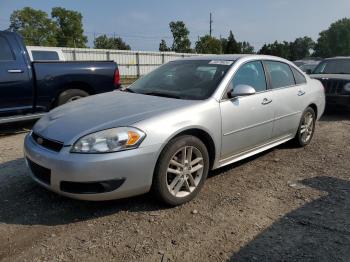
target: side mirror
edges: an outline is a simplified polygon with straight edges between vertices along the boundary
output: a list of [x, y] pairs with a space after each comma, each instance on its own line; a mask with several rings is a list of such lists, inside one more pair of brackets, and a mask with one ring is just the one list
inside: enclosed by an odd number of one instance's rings
[[310, 69], [306, 69], [306, 74], [310, 75], [312, 72], [312, 70]]
[[240, 96], [247, 96], [252, 95], [256, 93], [256, 91], [252, 86], [246, 85], [238, 85], [232, 89], [228, 92], [228, 97], [231, 98], [237, 97]]

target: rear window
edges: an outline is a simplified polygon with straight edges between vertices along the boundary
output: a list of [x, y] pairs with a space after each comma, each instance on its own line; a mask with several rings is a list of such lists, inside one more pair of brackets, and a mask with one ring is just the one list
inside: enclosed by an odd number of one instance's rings
[[8, 42], [4, 37], [0, 37], [0, 60], [4, 61], [13, 60], [14, 60], [14, 56], [10, 46]]
[[314, 74], [350, 74], [350, 59], [334, 59], [330, 60], [325, 60], [320, 63], [316, 68], [313, 73]]
[[302, 74], [296, 69], [292, 67], [291, 68], [293, 72], [296, 84], [298, 85], [306, 83], [306, 79], [303, 74]]
[[33, 60], [46, 60], [44, 61], [53, 60], [59, 60], [59, 57], [57, 52], [55, 51], [34, 51], [34, 50], [30, 52], [32, 52]]

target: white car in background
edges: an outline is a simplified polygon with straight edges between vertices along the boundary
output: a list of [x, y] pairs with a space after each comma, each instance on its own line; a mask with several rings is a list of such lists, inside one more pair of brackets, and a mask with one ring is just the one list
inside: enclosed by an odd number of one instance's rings
[[32, 61], [66, 61], [65, 57], [61, 49], [56, 47], [51, 47], [31, 46], [27, 46], [28, 53], [31, 60]]

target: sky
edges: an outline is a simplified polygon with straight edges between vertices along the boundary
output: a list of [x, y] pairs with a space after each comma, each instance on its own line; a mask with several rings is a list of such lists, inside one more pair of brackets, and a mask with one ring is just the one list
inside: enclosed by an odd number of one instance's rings
[[130, 45], [133, 50], [140, 50], [151, 51], [158, 50], [159, 43], [162, 38], [167, 41], [168, 47], [173, 43], [168, 22], [180, 20], [184, 21], [190, 32], [190, 38], [193, 47], [199, 37], [209, 33], [209, 13], [213, 13], [213, 36], [218, 37], [227, 37], [231, 29], [237, 41], [249, 41], [257, 50], [265, 43], [270, 43], [276, 41], [293, 41], [296, 37], [309, 36], [317, 40], [319, 32], [328, 28], [330, 24], [341, 18], [350, 17], [350, 0], [206, 0], [126, 0], [122, 1], [118, 0], [39, 0], [35, 1], [17, 0], [0, 0], [0, 30], [8, 28], [10, 15], [15, 10], [28, 6], [50, 13], [52, 7], [58, 6], [81, 12], [83, 16], [84, 33], [88, 36], [90, 46], [92, 46], [94, 37], [104, 34], [120, 36]]

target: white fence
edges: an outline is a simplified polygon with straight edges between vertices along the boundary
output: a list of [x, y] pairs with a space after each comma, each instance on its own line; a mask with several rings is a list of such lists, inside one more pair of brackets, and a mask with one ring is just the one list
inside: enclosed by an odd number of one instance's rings
[[184, 57], [196, 56], [200, 56], [200, 54], [181, 53], [169, 52], [157, 52], [135, 51], [113, 50], [104, 49], [74, 48], [61, 48], [67, 61], [76, 61], [97, 60], [101, 61], [106, 60], [111, 60], [115, 61], [118, 65], [122, 78], [135, 78], [146, 74], [164, 63]]

